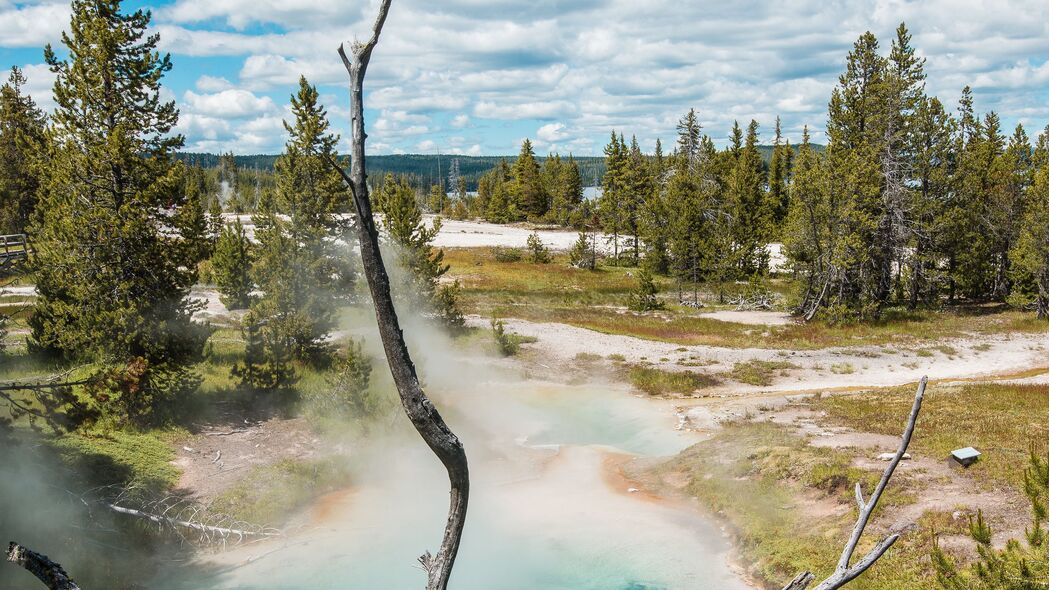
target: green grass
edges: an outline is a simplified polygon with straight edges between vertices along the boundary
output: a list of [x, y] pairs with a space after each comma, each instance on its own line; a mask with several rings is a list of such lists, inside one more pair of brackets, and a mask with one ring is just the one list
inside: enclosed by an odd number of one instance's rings
[[629, 381], [634, 387], [651, 395], [682, 394], [689, 394], [697, 390], [716, 385], [720, 382], [714, 377], [689, 371], [680, 372], [663, 370], [651, 367], [635, 366], [629, 369], [628, 373]]
[[[468, 312], [486, 316], [510, 317], [540, 322], [558, 322], [610, 334], [625, 335], [683, 345], [705, 345], [737, 348], [758, 346], [766, 348], [805, 350], [824, 348], [880, 345], [919, 346], [933, 340], [976, 334], [1023, 333], [1041, 333], [1049, 331], [1049, 322], [1037, 320], [1033, 314], [989, 306], [952, 307], [945, 311], [910, 311], [900, 308], [888, 308], [879, 321], [834, 326], [821, 321], [781, 326], [758, 326], [724, 322], [703, 317], [694, 310], [674, 305], [662, 312], [641, 314], [625, 312], [630, 293], [636, 286], [636, 268], [602, 267], [595, 272], [569, 268], [563, 255], [556, 255], [552, 264], [536, 264], [525, 262], [498, 263], [488, 248], [446, 249], [446, 260], [451, 266], [449, 277], [461, 280], [464, 306]], [[655, 277], [657, 284], [663, 292], [677, 291], [677, 284], [667, 277]], [[771, 282], [773, 289], [781, 291], [787, 287], [785, 281], [777, 279]], [[713, 298], [714, 286], [703, 285], [703, 294]]]
[[[729, 424], [711, 439], [692, 447], [657, 470], [662, 473], [684, 473], [687, 483], [685, 490], [725, 519], [736, 537], [743, 563], [748, 564], [749, 573], [777, 589], [802, 570], [814, 571], [820, 580], [832, 571], [855, 518], [852, 486], [859, 480], [868, 494], [880, 475], [851, 467], [852, 456], [849, 452], [809, 446], [805, 440], [788, 432], [788, 428], [770, 423], [738, 422]], [[928, 559], [934, 533], [959, 531], [947, 513], [923, 515], [916, 530], [907, 533], [880, 562], [849, 586], [861, 590], [938, 590]], [[885, 508], [910, 504], [914, 501], [913, 482], [897, 476], [886, 490], [868, 533], [857, 551], [861, 555], [872, 547], [889, 523], [879, 521], [878, 515]], [[822, 499], [849, 507], [830, 516], [804, 515], [803, 499]]]
[[129, 485], [146, 492], [159, 492], [176, 486], [181, 471], [170, 462], [176, 457], [170, 443], [173, 439], [184, 434], [176, 430], [156, 430], [148, 432], [135, 432], [128, 429], [108, 432], [79, 431], [51, 439], [50, 444], [66, 464], [79, 473], [86, 476], [96, 485]]
[[350, 470], [344, 458], [332, 458], [323, 460], [307, 461], [286, 459], [269, 466], [255, 468], [243, 479], [216, 499], [211, 508], [217, 512], [229, 515], [241, 521], [266, 525], [277, 526], [296, 510], [300, 509], [321, 495], [344, 487], [350, 480]]
[[[962, 447], [973, 446], [983, 453], [980, 461], [962, 473], [990, 487], [1021, 485], [1031, 445], [1038, 445], [1044, 453], [1049, 436], [1049, 386], [1023, 385], [972, 384], [959, 387], [944, 388], [932, 385], [928, 388], [910, 450], [914, 453], [945, 460], [950, 451]], [[914, 388], [909, 386], [880, 392], [822, 397], [812, 402], [815, 408], [826, 412], [828, 421], [866, 431], [898, 436], [913, 402]]]
[[733, 380], [743, 383], [758, 386], [768, 386], [772, 384], [773, 377], [790, 369], [799, 368], [795, 364], [784, 361], [774, 361], [753, 360], [744, 362], [737, 362], [728, 374]]

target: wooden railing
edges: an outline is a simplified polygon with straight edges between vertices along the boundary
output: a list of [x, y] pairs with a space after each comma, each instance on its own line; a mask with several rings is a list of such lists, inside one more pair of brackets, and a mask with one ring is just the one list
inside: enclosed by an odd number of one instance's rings
[[0, 265], [4, 265], [15, 260], [27, 258], [30, 252], [30, 249], [26, 234], [13, 234], [11, 235], [0, 235]]

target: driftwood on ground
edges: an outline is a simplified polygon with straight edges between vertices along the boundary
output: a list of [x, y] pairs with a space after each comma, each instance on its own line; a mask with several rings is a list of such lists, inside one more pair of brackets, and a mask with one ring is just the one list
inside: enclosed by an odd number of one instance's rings
[[[857, 482], [855, 491], [859, 514], [849, 539], [846, 543], [834, 572], [816, 586], [814, 590], [835, 590], [844, 586], [863, 573], [882, 557], [887, 550], [899, 539], [899, 534], [895, 533], [888, 535], [863, 557], [853, 564], [852, 559], [867, 525], [875, 508], [897, 467], [905, 455], [911, 440], [922, 404], [928, 378], [923, 377], [918, 386], [911, 412], [903, 433], [899, 447], [868, 500], [864, 500], [861, 487]], [[785, 590], [805, 590], [815, 579], [815, 575], [804, 571], [782, 589]]]
[[367, 67], [390, 8], [390, 0], [382, 0], [370, 38], [363, 42], [354, 42], [348, 50], [340, 45], [339, 52], [349, 77], [351, 124], [351, 169], [349, 174], [332, 162], [350, 188], [358, 219], [357, 227], [363, 266], [374, 304], [379, 331], [386, 355], [405, 413], [426, 443], [446, 468], [450, 484], [450, 507], [442, 542], [436, 555], [426, 553], [419, 559], [427, 575], [427, 590], [445, 590], [457, 555], [466, 517], [469, 492], [469, 472], [467, 458], [461, 441], [449, 428], [422, 388], [403, 336], [391, 295], [389, 278], [379, 247], [379, 236], [372, 213], [366, 176], [363, 83]]

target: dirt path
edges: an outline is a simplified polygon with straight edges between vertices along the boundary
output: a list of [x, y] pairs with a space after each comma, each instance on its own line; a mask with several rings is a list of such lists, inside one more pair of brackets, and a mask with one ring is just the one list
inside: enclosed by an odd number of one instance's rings
[[255, 468], [269, 466], [284, 460], [304, 460], [314, 458], [330, 450], [322, 449], [319, 438], [315, 436], [305, 418], [272, 418], [258, 422], [231, 423], [206, 427], [202, 432], [175, 444], [177, 457], [172, 463], [183, 471], [178, 486], [202, 503], [207, 503], [233, 487]]
[[[581, 356], [594, 355], [607, 359], [609, 355], [621, 355], [624, 363], [645, 363], [665, 370], [680, 371], [687, 370], [721, 376], [723, 384], [702, 390], [707, 395], [725, 395], [894, 386], [915, 382], [926, 374], [933, 380], [991, 379], [1041, 368], [1049, 370], [1049, 334], [1012, 334], [953, 339], [927, 343], [920, 351], [894, 347], [872, 346], [799, 351], [752, 348], [723, 348], [707, 346], [683, 346], [620, 335], [612, 335], [558, 323], [539, 323], [508, 318], [504, 323], [511, 332], [537, 339], [537, 344], [530, 345], [545, 365], [568, 366]], [[753, 386], [732, 381], [724, 376], [735, 364], [749, 361], [787, 362], [794, 367], [776, 371], [769, 386]], [[473, 317], [472, 322], [480, 325], [481, 319]]]

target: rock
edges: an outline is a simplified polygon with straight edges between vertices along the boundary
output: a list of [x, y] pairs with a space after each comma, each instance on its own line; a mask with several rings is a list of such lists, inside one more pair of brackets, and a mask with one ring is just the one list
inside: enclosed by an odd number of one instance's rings
[[183, 450], [189, 453], [195, 453], [195, 450], [189, 447], [185, 446], [182, 446]]
[[628, 488], [627, 492], [630, 493], [636, 493], [640, 491], [636, 488], [630, 487], [632, 488]]
[[[894, 459], [896, 453], [883, 453], [878, 455], [877, 459], [883, 461], [890, 461]], [[903, 460], [910, 460], [912, 456], [908, 453], [904, 453], [902, 457]]]

